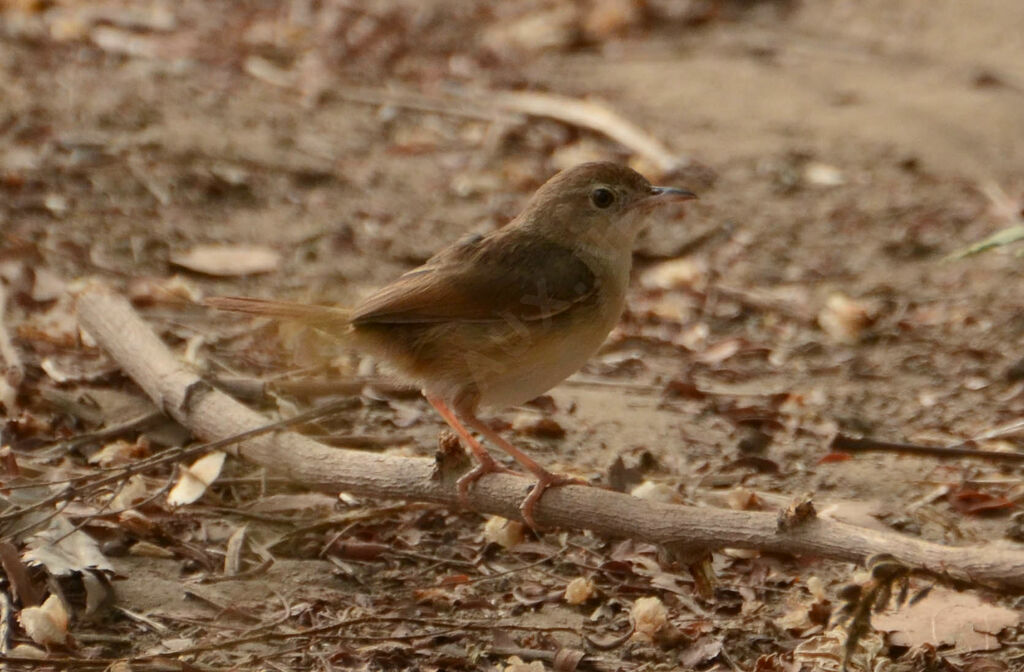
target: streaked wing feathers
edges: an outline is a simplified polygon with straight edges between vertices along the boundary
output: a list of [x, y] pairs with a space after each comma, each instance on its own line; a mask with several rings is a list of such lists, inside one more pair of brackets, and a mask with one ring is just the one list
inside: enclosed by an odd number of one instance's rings
[[449, 321], [484, 322], [514, 319], [529, 321], [549, 318], [590, 297], [597, 291], [598, 281], [591, 269], [571, 249], [553, 242], [528, 236], [510, 236], [504, 230], [487, 237], [470, 237], [440, 252], [422, 266], [407, 273], [368, 298], [355, 308], [352, 315], [352, 324], [440, 323]]

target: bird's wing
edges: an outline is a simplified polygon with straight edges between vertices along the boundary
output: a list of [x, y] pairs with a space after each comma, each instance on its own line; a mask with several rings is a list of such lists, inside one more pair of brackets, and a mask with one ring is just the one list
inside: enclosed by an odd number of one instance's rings
[[378, 324], [505, 321], [511, 320], [532, 321], [549, 318], [590, 297], [598, 291], [599, 281], [589, 266], [571, 249], [550, 241], [525, 236], [509, 235], [503, 230], [486, 237], [475, 236], [463, 240], [440, 252], [422, 266], [407, 273], [369, 297], [354, 309], [351, 318], [353, 325]]

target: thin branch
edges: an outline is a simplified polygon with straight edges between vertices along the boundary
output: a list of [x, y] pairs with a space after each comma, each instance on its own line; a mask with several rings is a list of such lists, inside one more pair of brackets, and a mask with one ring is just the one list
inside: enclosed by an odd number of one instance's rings
[[124, 435], [148, 429], [166, 419], [163, 413], [154, 409], [122, 422], [111, 425], [96, 431], [77, 435], [72, 439], [64, 441], [54, 441], [53, 453], [57, 454], [69, 452], [91, 443], [100, 443], [114, 439]]
[[966, 457], [990, 460], [1000, 462], [1024, 463], [1024, 453], [1015, 453], [981, 450], [959, 446], [931, 446], [881, 441], [868, 438], [859, 438], [838, 434], [833, 440], [830, 447], [832, 451], [845, 452], [884, 452], [931, 456], [943, 458], [961, 458]]
[[[1024, 589], [1024, 551], [973, 544], [959, 548], [940, 545], [889, 532], [873, 530], [815, 517], [781, 531], [774, 513], [725, 510], [656, 503], [594, 487], [566, 486], [548, 491], [536, 507], [536, 519], [545, 526], [592, 530], [605, 537], [631, 538], [659, 544], [679, 544], [707, 548], [734, 547], [820, 557], [847, 562], [860, 562], [878, 553], [887, 553], [906, 565], [940, 573], [957, 580], [1017, 589]], [[80, 323], [158, 405], [205, 440], [223, 439], [267, 424], [264, 417], [204, 383], [196, 373], [178, 361], [124, 298], [96, 285], [79, 295], [78, 308]], [[226, 449], [238, 458], [267, 467], [307, 487], [373, 497], [432, 502], [456, 508], [458, 504], [455, 482], [460, 474], [444, 468], [431, 459], [401, 457], [326, 447], [300, 435], [282, 431], [272, 436], [258, 435]], [[532, 481], [514, 474], [490, 474], [477, 481], [469, 496], [469, 504], [474, 511], [519, 519], [518, 505]]]

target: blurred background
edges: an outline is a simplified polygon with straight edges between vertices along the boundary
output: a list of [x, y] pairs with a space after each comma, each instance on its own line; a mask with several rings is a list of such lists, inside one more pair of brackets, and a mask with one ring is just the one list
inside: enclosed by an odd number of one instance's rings
[[[334, 378], [374, 373], [364, 362], [336, 358], [331, 344], [296, 349], [292, 332], [189, 306], [208, 294], [240, 294], [349, 304], [467, 232], [493, 231], [516, 215], [534, 189], [559, 169], [594, 159], [627, 162], [656, 183], [690, 188], [702, 199], [654, 221], [639, 243], [628, 311], [601, 354], [577, 377], [534, 406], [509, 412], [501, 427], [546, 464], [621, 490], [655, 480], [671, 500], [768, 509], [799, 491], [835, 497], [842, 519], [946, 542], [1024, 538], [1020, 520], [1010, 518], [1023, 496], [1019, 481], [994, 466], [879, 455], [824, 459], [837, 433], [945, 445], [980, 435], [1024, 413], [1024, 264], [1008, 249], [950, 261], [959, 249], [1021, 222], [1024, 189], [1024, 4], [1017, 0], [894, 2], [887, 0], [548, 0], [459, 2], [442, 0], [101, 2], [0, 0], [0, 259], [7, 360], [16, 353], [20, 375], [0, 383], [9, 439], [76, 433], [89, 424], [63, 403], [82, 389], [123, 388], [110, 361], [79, 347], [69, 291], [76, 279], [98, 277], [125, 291], [181, 355], [210, 375], [280, 376], [306, 367]], [[723, 640], [747, 670], [762, 656], [792, 650], [822, 624], [805, 608], [785, 630], [769, 625], [789, 608], [759, 592], [768, 574], [790, 587], [803, 585], [805, 564], [737, 555], [718, 559], [716, 570], [728, 586], [752, 581], [754, 593], [729, 592], [735, 611], [715, 606], [716, 623], [688, 634], [720, 646], [691, 647], [687, 665], [717, 666]], [[373, 449], [432, 455], [440, 424], [420, 399], [367, 395], [333, 427]], [[151, 600], [151, 577], [126, 570], [120, 603], [147, 613], [177, 609], [196, 617], [173, 591]], [[475, 517], [454, 514], [443, 527], [468, 544], [479, 537]], [[577, 625], [581, 611], [563, 606], [544, 624]], [[1019, 438], [1001, 435], [978, 445], [1017, 451]], [[455, 549], [453, 539], [420, 530], [422, 544]], [[846, 573], [818, 566], [830, 591]], [[662, 592], [676, 614], [692, 613], [672, 601], [692, 588]], [[736, 606], [753, 595], [766, 600], [761, 612]], [[348, 570], [364, 587], [387, 579]], [[277, 399], [285, 411], [309, 401]], [[780, 640], [746, 636], [766, 629]], [[525, 601], [501, 605], [521, 614]], [[549, 575], [533, 577], [549, 591]]]

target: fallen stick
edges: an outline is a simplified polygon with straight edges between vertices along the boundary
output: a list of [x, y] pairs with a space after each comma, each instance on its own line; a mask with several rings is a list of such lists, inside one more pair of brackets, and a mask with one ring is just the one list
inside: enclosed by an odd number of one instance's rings
[[[813, 517], [781, 530], [775, 513], [734, 511], [657, 503], [594, 487], [566, 486], [546, 492], [534, 512], [540, 525], [591, 530], [602, 536], [628, 538], [687, 548], [740, 547], [779, 553], [815, 556], [856, 563], [880, 553], [887, 553], [906, 566], [943, 574], [955, 580], [1007, 588], [1024, 589], [1024, 552], [991, 546], [951, 547]], [[268, 424], [266, 418], [205, 383], [200, 376], [179, 362], [123, 297], [96, 285], [85, 290], [78, 298], [78, 316], [82, 326], [160, 407], [202, 439], [217, 440]], [[270, 469], [306, 486], [332, 492], [344, 491], [370, 497], [432, 502], [457, 507], [456, 474], [439, 468], [433, 459], [399, 457], [328, 447], [289, 431], [253, 437], [226, 450], [235, 456]], [[470, 491], [469, 504], [474, 511], [519, 519], [518, 506], [532, 481], [512, 474], [490, 474], [478, 481]]]
[[999, 462], [1018, 463], [1024, 463], [1024, 453], [1013, 453], [983, 450], [961, 446], [931, 446], [883, 441], [869, 438], [860, 438], [837, 434], [830, 445], [831, 451], [848, 453], [863, 452], [883, 452], [918, 455], [924, 455], [948, 459], [955, 458], [971, 458], [982, 459]]

